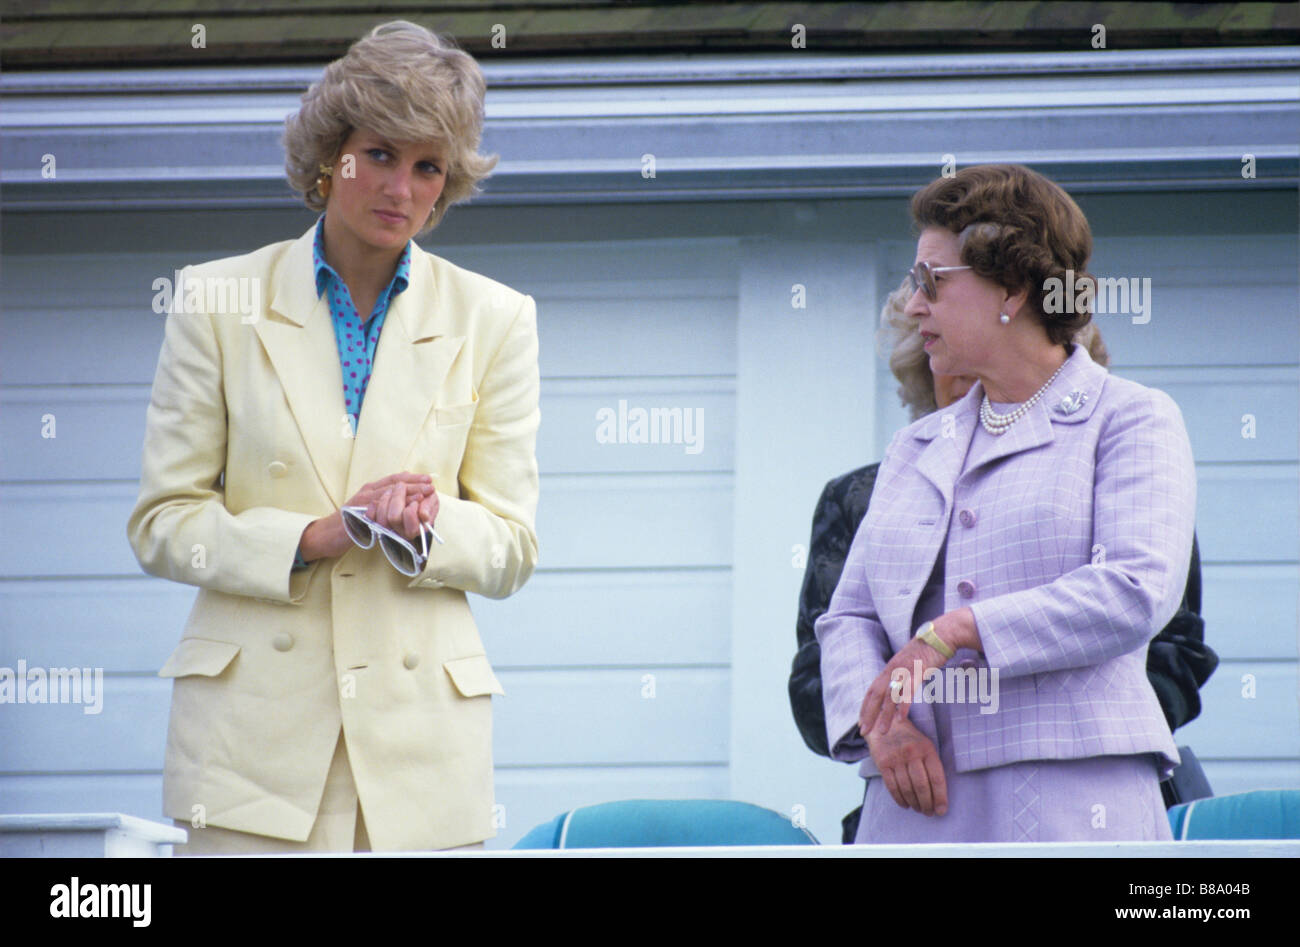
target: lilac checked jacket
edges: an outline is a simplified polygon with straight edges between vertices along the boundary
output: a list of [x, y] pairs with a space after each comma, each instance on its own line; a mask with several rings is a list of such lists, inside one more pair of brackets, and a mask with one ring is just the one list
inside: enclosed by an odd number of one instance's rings
[[[912, 637], [914, 611], [946, 538], [943, 609], [972, 608], [985, 654], [957, 653], [998, 672], [998, 711], [982, 714], [979, 703], [952, 703], [952, 742], [958, 772], [1028, 760], [1157, 753], [1167, 774], [1178, 761], [1177, 750], [1145, 671], [1146, 644], [1174, 615], [1187, 580], [1197, 490], [1192, 453], [1180, 412], [1167, 394], [1109, 375], [1076, 345], [1063, 369], [1033, 409], [1002, 436], [973, 439], [984, 389], [978, 382], [962, 400], [898, 431], [885, 454], [872, 498], [827, 613], [817, 621], [829, 745], [834, 759], [862, 762], [862, 776], [879, 775], [856, 728], [865, 691], [892, 655]], [[909, 713], [919, 729], [935, 740], [933, 706], [917, 702]], [[1083, 405], [1067, 413], [1062, 399], [1085, 394]]]

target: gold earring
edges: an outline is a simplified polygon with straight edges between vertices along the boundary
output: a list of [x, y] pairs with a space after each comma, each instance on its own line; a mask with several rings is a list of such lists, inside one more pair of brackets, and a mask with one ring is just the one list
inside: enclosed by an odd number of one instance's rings
[[322, 164], [318, 166], [320, 172], [315, 182], [315, 189], [320, 195], [321, 199], [326, 199], [329, 194], [332, 181], [332, 166]]

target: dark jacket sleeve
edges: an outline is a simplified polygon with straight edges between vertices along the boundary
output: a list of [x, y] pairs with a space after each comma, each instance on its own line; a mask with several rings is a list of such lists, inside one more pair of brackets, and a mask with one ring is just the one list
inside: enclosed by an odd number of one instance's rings
[[1165, 628], [1151, 641], [1148, 652], [1147, 671], [1171, 731], [1199, 716], [1201, 706], [1198, 690], [1218, 666], [1217, 654], [1204, 643], [1204, 622], [1200, 615], [1201, 601], [1201, 574], [1198, 544], [1194, 535], [1186, 593], [1179, 609]]
[[820, 650], [814, 631], [815, 622], [826, 610], [844, 567], [850, 545], [865, 514], [879, 464], [855, 470], [828, 483], [822, 493], [813, 516], [812, 530], [796, 623], [798, 649], [793, 662], [788, 688], [793, 715], [801, 735], [810, 750], [829, 757], [820, 671]]

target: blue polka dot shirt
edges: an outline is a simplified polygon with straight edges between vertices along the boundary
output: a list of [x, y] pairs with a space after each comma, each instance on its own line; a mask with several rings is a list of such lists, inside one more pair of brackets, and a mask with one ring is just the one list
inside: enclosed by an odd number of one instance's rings
[[325, 261], [323, 227], [325, 218], [323, 214], [317, 225], [313, 249], [313, 262], [318, 295], [327, 294], [340, 360], [346, 410], [355, 436], [365, 394], [370, 379], [377, 345], [391, 299], [408, 286], [411, 255], [410, 240], [403, 251], [391, 281], [379, 295], [373, 311], [362, 321], [347, 286], [334, 269]]

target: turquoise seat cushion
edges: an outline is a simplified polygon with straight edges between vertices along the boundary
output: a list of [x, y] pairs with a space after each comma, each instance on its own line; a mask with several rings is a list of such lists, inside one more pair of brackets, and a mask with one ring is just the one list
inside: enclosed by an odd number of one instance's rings
[[802, 845], [819, 844], [806, 829], [792, 825], [792, 820], [774, 811], [747, 803], [724, 800], [627, 800], [578, 808], [534, 828], [515, 845], [515, 849], [755, 845]]
[[1261, 790], [1202, 799], [1172, 807], [1168, 812], [1173, 837], [1178, 840], [1243, 839], [1300, 839], [1300, 790]]

